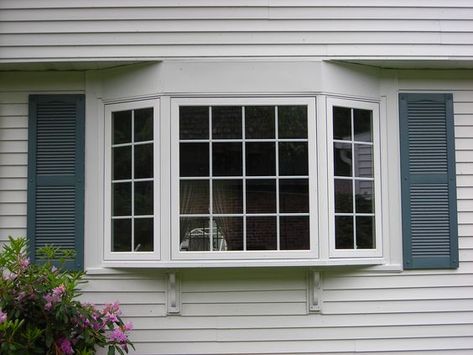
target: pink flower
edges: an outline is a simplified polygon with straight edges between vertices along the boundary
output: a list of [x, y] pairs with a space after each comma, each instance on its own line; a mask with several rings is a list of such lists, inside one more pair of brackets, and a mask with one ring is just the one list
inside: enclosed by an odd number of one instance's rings
[[65, 338], [61, 338], [57, 341], [56, 345], [57, 344], [62, 352], [66, 355], [70, 355], [74, 353], [73, 348], [72, 350], [72, 345], [69, 339]]
[[53, 306], [61, 301], [62, 297], [65, 292], [65, 288], [64, 285], [61, 285], [53, 289], [52, 292], [49, 293], [44, 296], [43, 297], [46, 302], [44, 308], [46, 311], [50, 311], [53, 307]]
[[7, 319], [7, 313], [4, 313], [4, 312], [0, 310], [0, 324], [6, 321]]
[[124, 326], [124, 330], [126, 331], [130, 331], [133, 330], [133, 326], [132, 322], [126, 322]]
[[116, 327], [109, 335], [109, 339], [111, 342], [115, 342], [121, 344], [123, 344], [127, 342], [128, 338], [126, 334], [118, 327]]
[[21, 270], [24, 270], [29, 266], [30, 262], [29, 258], [25, 257], [21, 257], [18, 261], [18, 263], [20, 267]]

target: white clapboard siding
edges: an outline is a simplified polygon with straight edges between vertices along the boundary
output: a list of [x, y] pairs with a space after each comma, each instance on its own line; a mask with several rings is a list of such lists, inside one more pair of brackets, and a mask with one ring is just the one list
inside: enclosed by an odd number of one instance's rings
[[71, 2], [63, 1], [3, 0], [0, 4], [0, 62], [30, 61], [34, 58], [45, 60], [127, 59], [144, 60], [170, 57], [267, 56], [372, 57], [422, 57], [443, 56], [451, 58], [472, 57], [473, 25], [473, 4], [465, 0], [447, 1], [427, 1], [423, 0], [401, 1], [363, 0], [356, 2], [323, 0], [319, 1], [261, 0], [257, 1], [201, 0], [174, 1], [126, 0], [104, 0], [100, 1], [82, 0]]

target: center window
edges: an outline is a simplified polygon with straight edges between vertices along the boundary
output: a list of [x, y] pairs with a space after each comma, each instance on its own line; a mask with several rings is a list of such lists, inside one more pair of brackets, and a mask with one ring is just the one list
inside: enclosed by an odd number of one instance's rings
[[178, 106], [179, 192], [179, 234], [178, 251], [184, 253], [197, 252], [306, 251], [311, 250], [310, 203], [310, 182], [309, 105], [296, 103], [272, 104], [230, 104], [194, 104]]

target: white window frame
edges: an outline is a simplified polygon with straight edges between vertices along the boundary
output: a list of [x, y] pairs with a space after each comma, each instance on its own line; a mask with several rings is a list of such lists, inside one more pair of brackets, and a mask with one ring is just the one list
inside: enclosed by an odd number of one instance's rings
[[[160, 136], [159, 101], [158, 99], [151, 100], [143, 100], [123, 103], [105, 104], [105, 126], [104, 132], [105, 150], [104, 155], [105, 159], [104, 174], [104, 234], [104, 261], [136, 260], [143, 261], [156, 261], [160, 260], [161, 252], [160, 227], [161, 221], [160, 214], [161, 206], [160, 159], [161, 161], [160, 151], [161, 147]], [[153, 108], [153, 201], [153, 242], [154, 250], [150, 251], [112, 252], [112, 230], [111, 226], [112, 218], [111, 188], [112, 184], [112, 116], [113, 112], [146, 108]]]
[[[273, 97], [267, 98], [263, 97], [237, 98], [171, 98], [171, 240], [171, 259], [176, 260], [256, 260], [287, 259], [318, 259], [320, 254], [320, 248], [318, 230], [318, 203], [317, 199], [318, 189], [318, 176], [317, 142], [316, 97], [289, 97]], [[291, 250], [259, 251], [180, 251], [179, 208], [179, 115], [179, 106], [228, 106], [233, 105], [237, 106], [264, 105], [274, 106], [281, 105], [307, 105], [308, 143], [309, 207], [310, 242], [310, 249], [297, 251]]]
[[[381, 188], [382, 182], [380, 153], [381, 149], [380, 142], [380, 114], [379, 103], [338, 98], [331, 97], [327, 97], [327, 139], [328, 191], [329, 227], [329, 244], [330, 248], [329, 253], [330, 258], [378, 258], [383, 256], [382, 219], [382, 214], [381, 203], [382, 205]], [[362, 109], [372, 111], [373, 142], [374, 186], [375, 200], [375, 240], [376, 248], [372, 249], [335, 249], [335, 211], [334, 182], [333, 121], [333, 106], [355, 109]]]

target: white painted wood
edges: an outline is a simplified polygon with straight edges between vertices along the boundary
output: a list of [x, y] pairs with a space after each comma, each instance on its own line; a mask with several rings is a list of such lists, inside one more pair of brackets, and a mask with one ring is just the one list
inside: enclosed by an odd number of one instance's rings
[[117, 1], [103, 0], [99, 2], [84, 0], [71, 4], [58, 1], [22, 1], [4, 0], [0, 5], [0, 20], [2, 28], [0, 35], [0, 62], [7, 63], [37, 60], [44, 61], [112, 60], [129, 59], [145, 61], [151, 59], [212, 57], [305, 56], [340, 58], [423, 58], [439, 56], [456, 59], [473, 58], [471, 47], [472, 36], [473, 6], [466, 1], [445, 2], [438, 0], [432, 3], [422, 0], [395, 2], [365, 0], [354, 3], [347, 1], [307, 1], [269, 0], [247, 1], [187, 0], [183, 2], [163, 1]]

